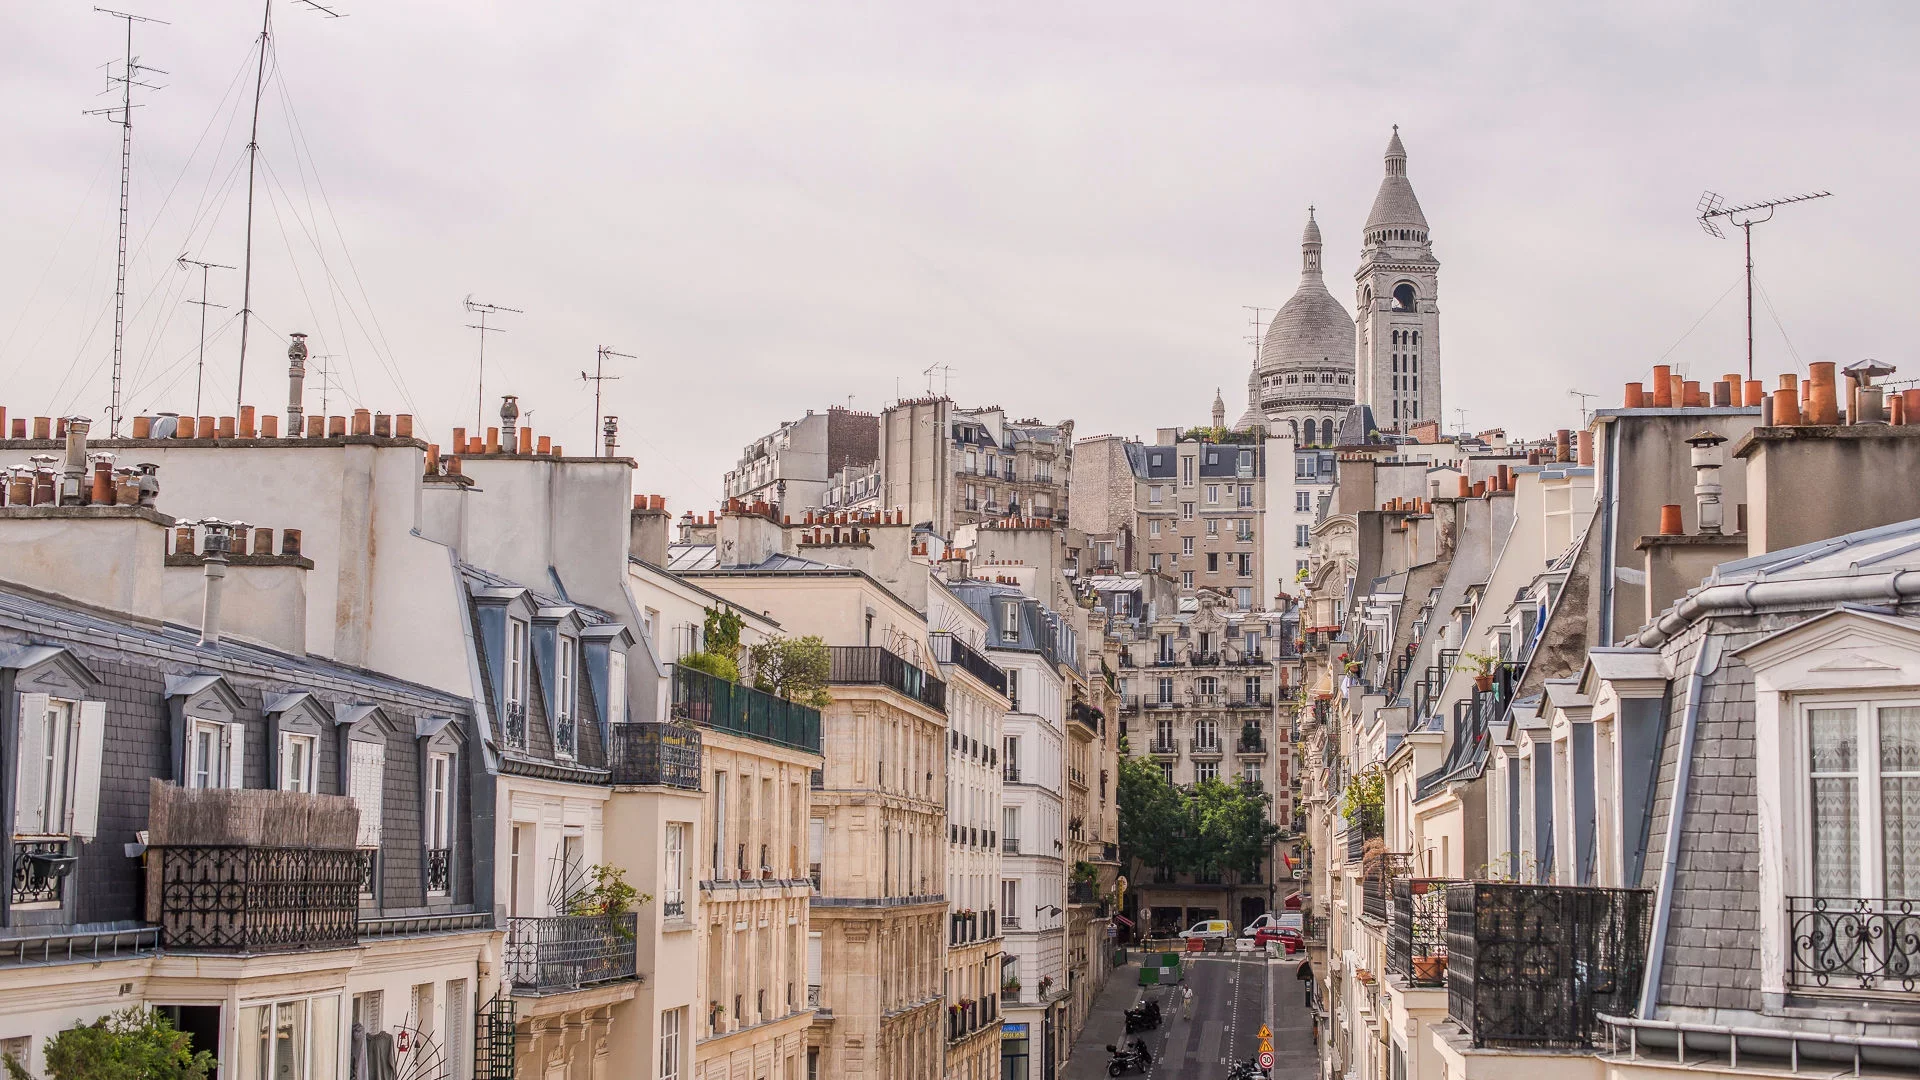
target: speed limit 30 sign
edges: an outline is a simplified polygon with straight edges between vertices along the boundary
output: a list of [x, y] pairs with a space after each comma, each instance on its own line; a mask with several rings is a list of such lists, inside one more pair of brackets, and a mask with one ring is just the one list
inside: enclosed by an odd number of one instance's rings
[[1259, 1062], [1261, 1069], [1270, 1071], [1273, 1067], [1274, 1063], [1274, 1054], [1270, 1051], [1262, 1051], [1259, 1056]]

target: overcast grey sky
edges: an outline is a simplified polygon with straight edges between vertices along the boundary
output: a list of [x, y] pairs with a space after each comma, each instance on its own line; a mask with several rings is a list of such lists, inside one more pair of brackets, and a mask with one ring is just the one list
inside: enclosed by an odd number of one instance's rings
[[[1809, 359], [1908, 361], [1906, 243], [1885, 230], [1909, 214], [1915, 174], [1916, 10], [1912, 4], [928, 4], [577, 4], [340, 0], [341, 20], [277, 0], [276, 59], [263, 108], [248, 401], [283, 410], [285, 332], [304, 330], [338, 368], [350, 405], [419, 413], [431, 438], [473, 418], [475, 345], [463, 296], [526, 309], [489, 343], [488, 393], [516, 392], [538, 428], [577, 448], [589, 438], [591, 395], [578, 379], [601, 343], [635, 355], [606, 387], [644, 491], [667, 492], [676, 508], [709, 506], [741, 446], [785, 418], [840, 402], [869, 410], [926, 387], [923, 368], [947, 363], [957, 400], [1078, 423], [1081, 434], [1203, 422], [1216, 384], [1239, 415], [1250, 357], [1246, 305], [1277, 306], [1295, 289], [1305, 206], [1319, 206], [1330, 288], [1350, 307], [1359, 240], [1391, 124], [1399, 123], [1438, 254], [1447, 417], [1532, 435], [1577, 421], [1576, 386], [1608, 403], [1663, 355], [1709, 378], [1742, 366], [1739, 241], [1706, 238], [1690, 219], [1704, 187], [1741, 200], [1827, 187], [1836, 197], [1787, 211], [1755, 235], [1765, 302], [1759, 306], [1759, 369], [1766, 376]], [[83, 0], [36, 0], [0, 6], [0, 401], [11, 413], [106, 412], [119, 140], [92, 109], [123, 29]], [[257, 0], [118, 0], [172, 24], [139, 28], [136, 52], [170, 73], [136, 113], [128, 345], [128, 411], [192, 408], [197, 278], [172, 266], [178, 253], [238, 265]], [[232, 412], [240, 276], [215, 272], [205, 413]]]

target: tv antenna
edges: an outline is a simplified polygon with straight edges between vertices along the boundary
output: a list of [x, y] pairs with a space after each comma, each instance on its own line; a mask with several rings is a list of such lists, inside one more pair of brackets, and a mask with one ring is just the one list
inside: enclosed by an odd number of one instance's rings
[[115, 76], [111, 62], [107, 66], [107, 88], [101, 93], [110, 93], [118, 85], [122, 100], [119, 105], [83, 111], [83, 115], [103, 116], [121, 128], [120, 187], [118, 210], [118, 250], [115, 295], [115, 310], [109, 417], [109, 437], [117, 437], [122, 415], [122, 383], [131, 142], [131, 109], [136, 107], [131, 100], [131, 91], [134, 86], [157, 91], [163, 87], [141, 80], [146, 73], [164, 75], [168, 72], [141, 63], [132, 52], [134, 22], [171, 25], [164, 20], [96, 7], [94, 12], [107, 14], [125, 21], [125, 51], [119, 75]]
[[463, 302], [466, 310], [479, 316], [478, 324], [466, 324], [468, 328], [476, 329], [479, 334], [479, 350], [477, 370], [476, 417], [475, 430], [484, 432], [484, 349], [487, 332], [505, 332], [501, 328], [487, 326], [489, 316], [504, 313], [522, 314], [523, 310], [475, 301], [470, 293]]
[[196, 373], [196, 387], [194, 416], [200, 415], [204, 370], [206, 312], [208, 307], [224, 308], [225, 305], [210, 303], [207, 299], [209, 273], [211, 269], [233, 269], [235, 267], [192, 259], [183, 253], [175, 261], [182, 270], [195, 266], [202, 271], [202, 288], [199, 300], [188, 300], [184, 302], [200, 307], [199, 349]]
[[1580, 391], [1576, 389], [1568, 389], [1568, 395], [1577, 397], [1580, 401], [1581, 411], [1581, 422], [1582, 430], [1587, 426], [1589, 414], [1586, 405], [1588, 399], [1599, 396], [1598, 394]]
[[[263, 16], [259, 37], [255, 96], [253, 104], [248, 151], [248, 185], [243, 268], [243, 300], [240, 312], [241, 320], [235, 414], [239, 415], [244, 394], [244, 376], [251, 310], [250, 295], [255, 185], [258, 148], [258, 126], [261, 100], [263, 95], [265, 62], [271, 47], [271, 12], [273, 0], [263, 0]], [[302, 4], [331, 18], [340, 18], [341, 14], [313, 0], [297, 0]]]
[[1243, 309], [1253, 312], [1249, 323], [1255, 330], [1254, 334], [1245, 339], [1253, 347], [1255, 364], [1257, 366], [1264, 335], [1265, 322], [1262, 317], [1262, 312], [1270, 310], [1278, 310], [1250, 305], [1242, 305]]
[[323, 416], [327, 415], [327, 403], [329, 399], [329, 389], [339, 387], [337, 380], [333, 378], [333, 372], [325, 362], [334, 358], [335, 354], [319, 354], [312, 357], [315, 362], [315, 371], [319, 382], [321, 394], [321, 406], [319, 415]]
[[1711, 191], [1705, 191], [1697, 204], [1698, 220], [1703, 229], [1714, 238], [1726, 238], [1715, 219], [1724, 219], [1726, 223], [1743, 229], [1746, 259], [1745, 276], [1746, 283], [1747, 379], [1754, 379], [1753, 285], [1752, 227], [1770, 221], [1778, 207], [1831, 196], [1831, 192], [1821, 191], [1799, 194], [1772, 200], [1728, 207], [1720, 195]]
[[928, 378], [928, 386], [927, 393], [930, 398], [934, 394], [933, 385], [934, 378], [938, 375], [942, 378], [942, 395], [946, 395], [950, 385], [950, 373], [952, 369], [950, 365], [937, 363], [930, 366], [922, 372]]
[[1468, 434], [1466, 419], [1469, 410], [1462, 408], [1456, 408], [1455, 410], [1458, 420], [1460, 434]]
[[[621, 379], [620, 376], [603, 374], [604, 362], [610, 358], [638, 358], [630, 354], [619, 353], [611, 347], [602, 345], [596, 349], [596, 365], [592, 376], [582, 370], [580, 377], [582, 383], [591, 382], [594, 386], [594, 417], [593, 426], [588, 445], [593, 445], [593, 439], [601, 432], [601, 407], [602, 385], [604, 381]], [[611, 438], [612, 430], [607, 433]]]

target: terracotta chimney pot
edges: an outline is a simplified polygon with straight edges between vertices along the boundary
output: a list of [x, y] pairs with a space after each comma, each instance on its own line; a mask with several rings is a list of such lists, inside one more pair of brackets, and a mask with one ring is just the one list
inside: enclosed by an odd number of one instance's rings
[[1757, 407], [1761, 406], [1766, 397], [1763, 383], [1759, 380], [1747, 380], [1744, 384], [1744, 406], [1749, 407]]
[[25, 440], [28, 434], [28, 421], [24, 418], [14, 418], [11, 422], [11, 438]]
[[1920, 388], [1899, 391], [1899, 396], [1904, 400], [1904, 410], [1908, 424], [1920, 424]]
[[657, 511], [665, 511], [666, 507], [666, 498], [662, 495], [651, 495], [649, 498], [649, 509]]
[[438, 473], [440, 456], [438, 444], [429, 443], [425, 457], [424, 469], [425, 475], [434, 475]]
[[450, 454], [446, 459], [445, 464], [445, 475], [452, 476], [458, 476], [462, 475], [461, 458]]
[[67, 418], [61, 417], [55, 420], [56, 427], [54, 433], [54, 438], [60, 440], [65, 440], [68, 428]]
[[252, 546], [252, 554], [262, 556], [269, 556], [273, 554], [273, 529], [266, 527], [258, 527], [253, 531]]
[[1577, 433], [1577, 464], [1586, 467], [1594, 466], [1594, 438], [1592, 430], [1583, 430]]
[[357, 436], [372, 435], [371, 416], [370, 410], [362, 408], [353, 410], [352, 417], [352, 433]]
[[182, 416], [177, 419], [175, 438], [190, 439], [195, 437], [195, 431], [196, 419], [191, 416]]
[[373, 419], [373, 434], [377, 437], [388, 438], [392, 435], [391, 417], [387, 414], [375, 412]]
[[531, 455], [534, 451], [535, 445], [533, 429], [529, 426], [521, 426], [519, 430], [519, 436], [517, 444], [518, 453]]
[[1810, 420], [1817, 425], [1835, 425], [1839, 423], [1839, 412], [1835, 379], [1836, 363], [1828, 361], [1811, 363], [1810, 370], [1812, 414]]
[[275, 439], [279, 437], [279, 417], [271, 414], [261, 418], [261, 424], [260, 437], [266, 439]]
[[642, 494], [635, 494], [633, 497], [633, 509], [638, 510], [647, 508], [647, 496]]
[[1799, 399], [1793, 389], [1784, 387], [1773, 394], [1772, 422], [1776, 426], [1796, 426], [1800, 424]]
[[[151, 418], [146, 416], [136, 416], [132, 422], [132, 439], [148, 439], [151, 434]], [[4, 421], [4, 409], [0, 409], [0, 421]]]
[[1905, 416], [1904, 399], [1901, 393], [1897, 392], [1888, 395], [1886, 401], [1890, 426], [1904, 426], [1906, 422]]
[[112, 466], [110, 462], [102, 460], [95, 462], [89, 498], [90, 503], [94, 505], [111, 505], [113, 501], [113, 481]]
[[326, 419], [322, 416], [316, 415], [309, 415], [305, 418], [306, 428], [306, 438], [321, 438], [325, 436]]
[[1673, 406], [1672, 394], [1671, 367], [1667, 365], [1654, 365], [1652, 378], [1653, 408], [1668, 408]]
[[301, 543], [302, 533], [300, 529], [283, 529], [280, 553], [284, 556], [300, 557], [301, 553]]
[[536, 448], [536, 454], [543, 456], [547, 456], [551, 454], [552, 444], [550, 436], [540, 436], [537, 441]]
[[1458, 497], [1463, 498], [1470, 497], [1472, 486], [1468, 477], [1464, 475], [1458, 476]]
[[412, 438], [414, 434], [413, 429], [413, 414], [396, 414], [393, 418], [393, 428], [394, 436], [398, 438]]
[[1678, 504], [1666, 504], [1661, 507], [1660, 516], [1660, 535], [1682, 535], [1684, 531], [1682, 519], [1682, 507]]
[[220, 416], [218, 424], [218, 439], [229, 440], [236, 437], [236, 418], [232, 416]]
[[500, 452], [500, 429], [496, 426], [489, 426], [486, 430], [484, 452], [490, 454], [494, 454]]
[[348, 417], [336, 415], [328, 417], [328, 424], [327, 433], [330, 438], [344, 438], [347, 434]]
[[1681, 380], [1681, 385], [1679, 407], [1698, 407], [1700, 398], [1700, 385], [1699, 381]]
[[187, 526], [181, 526], [174, 529], [174, 554], [181, 555], [190, 555], [194, 553], [195, 547], [195, 531], [193, 527]]
[[243, 405], [240, 410], [236, 434], [241, 438], [255, 438], [256, 426], [256, 410], [254, 406]]
[[450, 444], [456, 454], [464, 451], [468, 443], [467, 430], [463, 427], [455, 427], [452, 431]]
[[565, 457], [563, 448], [561, 445], [556, 443], [553, 447], [553, 451], [552, 456], [556, 458], [561, 458]]
[[1732, 383], [1724, 380], [1715, 383], [1713, 387], [1713, 405], [1717, 408], [1724, 408], [1733, 406], [1732, 391]]

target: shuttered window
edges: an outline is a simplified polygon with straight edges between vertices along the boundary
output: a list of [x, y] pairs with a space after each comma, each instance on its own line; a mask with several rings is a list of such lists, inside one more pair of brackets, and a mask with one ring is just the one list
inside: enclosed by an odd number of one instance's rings
[[380, 847], [386, 756], [386, 745], [376, 742], [350, 741], [349, 793], [359, 807], [360, 819], [357, 846], [364, 848]]

